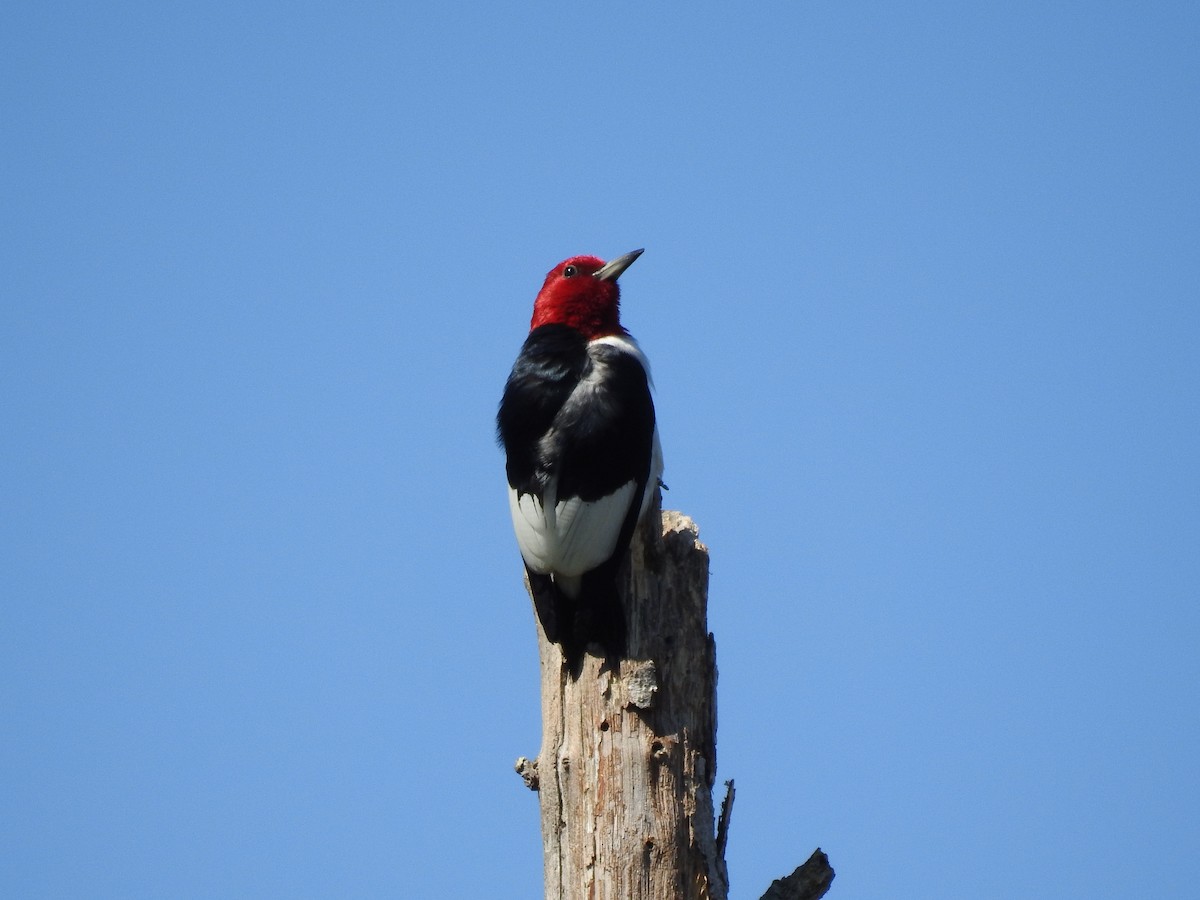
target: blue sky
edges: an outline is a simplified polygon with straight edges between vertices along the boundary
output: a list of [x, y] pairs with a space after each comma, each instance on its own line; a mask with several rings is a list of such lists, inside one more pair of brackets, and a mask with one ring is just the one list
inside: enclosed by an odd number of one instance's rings
[[566, 255], [647, 251], [623, 279], [625, 320], [653, 361], [670, 505], [695, 517], [713, 553], [710, 616], [720, 663], [719, 777], [739, 784], [728, 853], [734, 896], [753, 898], [821, 845], [839, 873], [830, 897], [967, 898], [1184, 896], [1200, 876], [1200, 254], [1200, 14], [1194, 4], [813, 3], [563, 6], [14, 3], [0, 29], [0, 717], [0, 894], [15, 897], [537, 897], [542, 875], [536, 802], [510, 767], [539, 744], [535, 630], [509, 525], [492, 415], [544, 273]]

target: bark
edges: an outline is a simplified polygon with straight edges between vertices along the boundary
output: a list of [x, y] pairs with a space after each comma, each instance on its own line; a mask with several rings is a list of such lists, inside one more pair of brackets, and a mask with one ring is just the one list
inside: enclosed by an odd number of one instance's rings
[[693, 521], [680, 513], [653, 509], [635, 535], [621, 579], [628, 626], [628, 658], [613, 662], [586, 655], [580, 675], [573, 679], [563, 664], [561, 650], [538, 629], [543, 719], [542, 747], [537, 761], [518, 759], [517, 769], [526, 784], [540, 794], [546, 900], [728, 900], [728, 877], [724, 854], [733, 795], [730, 781], [718, 824], [714, 819], [712, 792], [716, 771], [716, 668], [714, 639], [707, 629], [708, 552]]
[[831, 867], [826, 854], [819, 847], [806, 862], [786, 878], [775, 880], [760, 900], [819, 900], [828, 890], [834, 878], [834, 871]]

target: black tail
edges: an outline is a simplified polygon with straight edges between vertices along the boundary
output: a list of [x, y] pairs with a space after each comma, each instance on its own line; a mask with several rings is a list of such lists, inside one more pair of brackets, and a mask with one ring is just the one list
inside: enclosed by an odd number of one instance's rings
[[567, 598], [554, 583], [551, 576], [528, 572], [535, 609], [547, 639], [562, 646], [565, 663], [574, 678], [581, 672], [583, 656], [590, 645], [599, 645], [605, 659], [615, 664], [626, 655], [626, 623], [617, 583], [617, 564], [607, 563], [582, 575], [579, 595], [575, 598]]
[[526, 568], [535, 610], [545, 636], [549, 641], [562, 644], [564, 638], [573, 634], [573, 613], [571, 604], [556, 587], [550, 575], [536, 573]]
[[583, 575], [575, 615], [575, 639], [582, 646], [596, 644], [603, 648], [605, 658], [617, 662], [625, 656], [627, 638], [625, 614], [618, 586], [618, 565], [613, 561]]

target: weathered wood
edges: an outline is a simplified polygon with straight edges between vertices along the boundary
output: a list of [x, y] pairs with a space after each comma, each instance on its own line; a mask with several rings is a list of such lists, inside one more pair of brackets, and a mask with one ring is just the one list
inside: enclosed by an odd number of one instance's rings
[[[676, 511], [659, 512], [656, 505], [636, 533], [620, 579], [628, 626], [628, 658], [615, 662], [587, 655], [577, 679], [567, 672], [560, 647], [546, 640], [539, 624], [543, 733], [538, 760], [519, 759], [516, 767], [527, 786], [539, 793], [544, 855], [546, 900], [728, 900], [728, 875], [724, 855], [734, 791], [730, 781], [717, 826], [711, 794], [716, 772], [716, 645], [707, 628], [708, 553], [692, 520]], [[772, 886], [767, 897], [816, 898], [825, 892], [834, 874], [820, 850], [802, 868]], [[821, 893], [770, 893], [809, 885]]]
[[578, 678], [571, 678], [562, 662], [561, 650], [540, 632], [543, 734], [536, 773], [541, 807], [546, 900], [726, 900], [726, 868], [716, 849], [712, 789], [715, 772], [715, 647], [706, 622], [708, 554], [691, 519], [673, 511], [660, 516], [649, 515], [635, 537], [622, 579], [628, 622], [628, 658], [615, 665], [587, 655]]
[[828, 890], [834, 878], [834, 871], [831, 867], [826, 854], [819, 847], [805, 863], [796, 869], [791, 875], [773, 882], [761, 900], [819, 900]]

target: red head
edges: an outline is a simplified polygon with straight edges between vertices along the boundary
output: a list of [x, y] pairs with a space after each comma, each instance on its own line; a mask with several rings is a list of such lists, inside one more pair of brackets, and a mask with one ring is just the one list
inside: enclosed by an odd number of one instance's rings
[[589, 339], [610, 335], [626, 333], [619, 320], [619, 289], [616, 278], [644, 251], [639, 249], [626, 254], [606, 264], [600, 259], [590, 256], [572, 257], [555, 266], [548, 274], [535, 302], [530, 329], [551, 323], [565, 324], [578, 330]]

